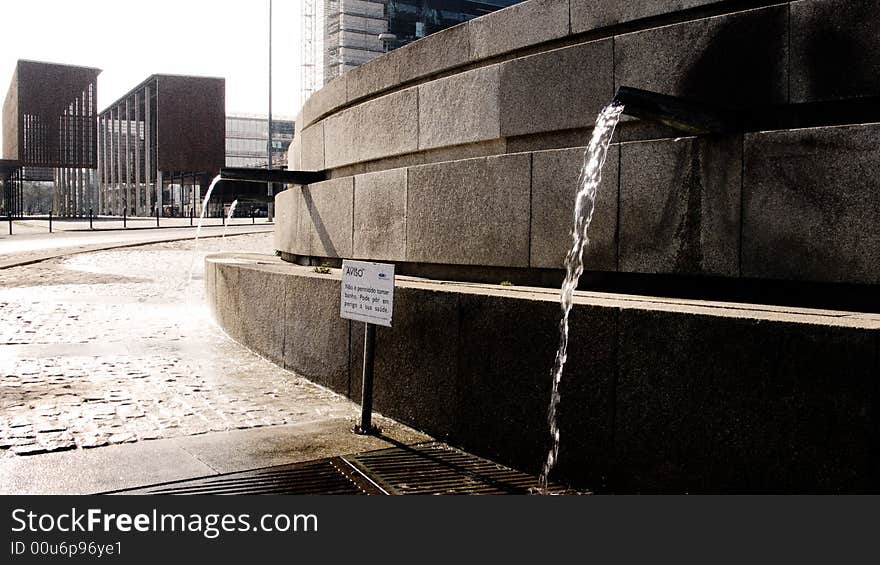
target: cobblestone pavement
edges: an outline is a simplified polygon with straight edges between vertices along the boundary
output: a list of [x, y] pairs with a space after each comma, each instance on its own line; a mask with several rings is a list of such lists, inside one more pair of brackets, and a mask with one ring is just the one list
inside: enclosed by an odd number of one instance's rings
[[211, 320], [204, 302], [203, 260], [206, 253], [220, 251], [271, 252], [271, 234], [255, 234], [210, 240], [167, 243], [82, 254], [0, 271], [0, 457], [11, 457], [226, 430], [304, 422], [337, 417], [357, 418], [356, 405], [260, 358], [226, 337]]

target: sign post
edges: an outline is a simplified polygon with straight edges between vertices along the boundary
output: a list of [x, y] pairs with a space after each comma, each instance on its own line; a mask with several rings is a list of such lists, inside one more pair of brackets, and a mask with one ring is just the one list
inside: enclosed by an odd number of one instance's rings
[[342, 266], [342, 275], [340, 313], [341, 318], [365, 322], [365, 331], [362, 394], [362, 408], [361, 423], [355, 426], [353, 432], [360, 434], [371, 434], [374, 429], [371, 423], [373, 376], [373, 364], [374, 358], [376, 325], [391, 327], [393, 308], [394, 282], [394, 265], [368, 262], [349, 261], [345, 259]]

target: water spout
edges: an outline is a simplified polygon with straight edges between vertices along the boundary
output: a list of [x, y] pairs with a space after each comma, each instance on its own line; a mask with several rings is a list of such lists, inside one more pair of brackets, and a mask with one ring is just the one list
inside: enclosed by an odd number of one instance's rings
[[621, 103], [615, 100], [602, 109], [596, 121], [589, 144], [584, 153], [584, 162], [580, 173], [574, 211], [574, 224], [572, 232], [572, 246], [565, 259], [566, 276], [561, 289], [561, 302], [560, 340], [554, 363], [552, 374], [552, 391], [548, 415], [548, 421], [551, 439], [551, 445], [539, 479], [539, 484], [543, 493], [547, 491], [549, 474], [555, 465], [558, 457], [560, 436], [557, 421], [557, 410], [560, 398], [559, 387], [567, 357], [568, 335], [569, 331], [568, 320], [573, 302], [573, 294], [583, 270], [583, 251], [589, 242], [587, 232], [594, 212], [598, 186], [601, 181], [602, 168], [606, 159], [608, 147], [624, 107]]
[[729, 132], [736, 129], [736, 118], [731, 111], [711, 107], [691, 100], [620, 85], [613, 100], [626, 108], [625, 113], [630, 116], [663, 124], [685, 134], [692, 135]]

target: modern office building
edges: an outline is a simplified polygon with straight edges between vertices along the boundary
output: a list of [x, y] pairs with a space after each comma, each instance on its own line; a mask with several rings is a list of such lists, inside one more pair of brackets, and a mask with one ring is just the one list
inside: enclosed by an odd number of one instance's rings
[[221, 78], [171, 75], [151, 76], [101, 112], [98, 117], [98, 212], [104, 214], [182, 216], [201, 213], [201, 200], [212, 179], [225, 163], [225, 80]]
[[[517, 3], [521, 0], [304, 0], [302, 19], [302, 81], [304, 98], [331, 80], [389, 50], [399, 47], [435, 32]], [[388, 32], [394, 36], [383, 42], [378, 36]]]
[[2, 205], [6, 213], [20, 216], [24, 214], [23, 184], [29, 181], [55, 181], [53, 209], [58, 215], [75, 216], [87, 214], [96, 202], [94, 171], [97, 166], [97, 133], [95, 117], [97, 113], [97, 79], [100, 69], [32, 61], [18, 60], [3, 106], [3, 165], [0, 174], [3, 185]]
[[[268, 117], [264, 115], [239, 114], [226, 116], [225, 166], [230, 167], [238, 167], [261, 168], [267, 167], [268, 161], [267, 155], [269, 135]], [[293, 118], [273, 116], [272, 125], [272, 168], [287, 168], [287, 151], [294, 135], [294, 123]]]
[[523, 0], [387, 0], [385, 9], [388, 26], [387, 32], [396, 37], [389, 42], [389, 50], [396, 48], [436, 32], [469, 20], [515, 4]]

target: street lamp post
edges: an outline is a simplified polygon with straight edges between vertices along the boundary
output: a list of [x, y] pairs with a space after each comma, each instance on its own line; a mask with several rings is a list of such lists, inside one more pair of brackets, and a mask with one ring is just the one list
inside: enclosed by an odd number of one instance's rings
[[[268, 89], [268, 118], [267, 167], [270, 171], [273, 167], [272, 158], [272, 59], [272, 0], [269, 0], [269, 25], [268, 36], [269, 42], [268, 65], [268, 78], [269, 82]], [[267, 185], [267, 196], [270, 197], [267, 203], [267, 220], [272, 223], [274, 214], [274, 201], [272, 200], [273, 192], [273, 183], [269, 182]]]

